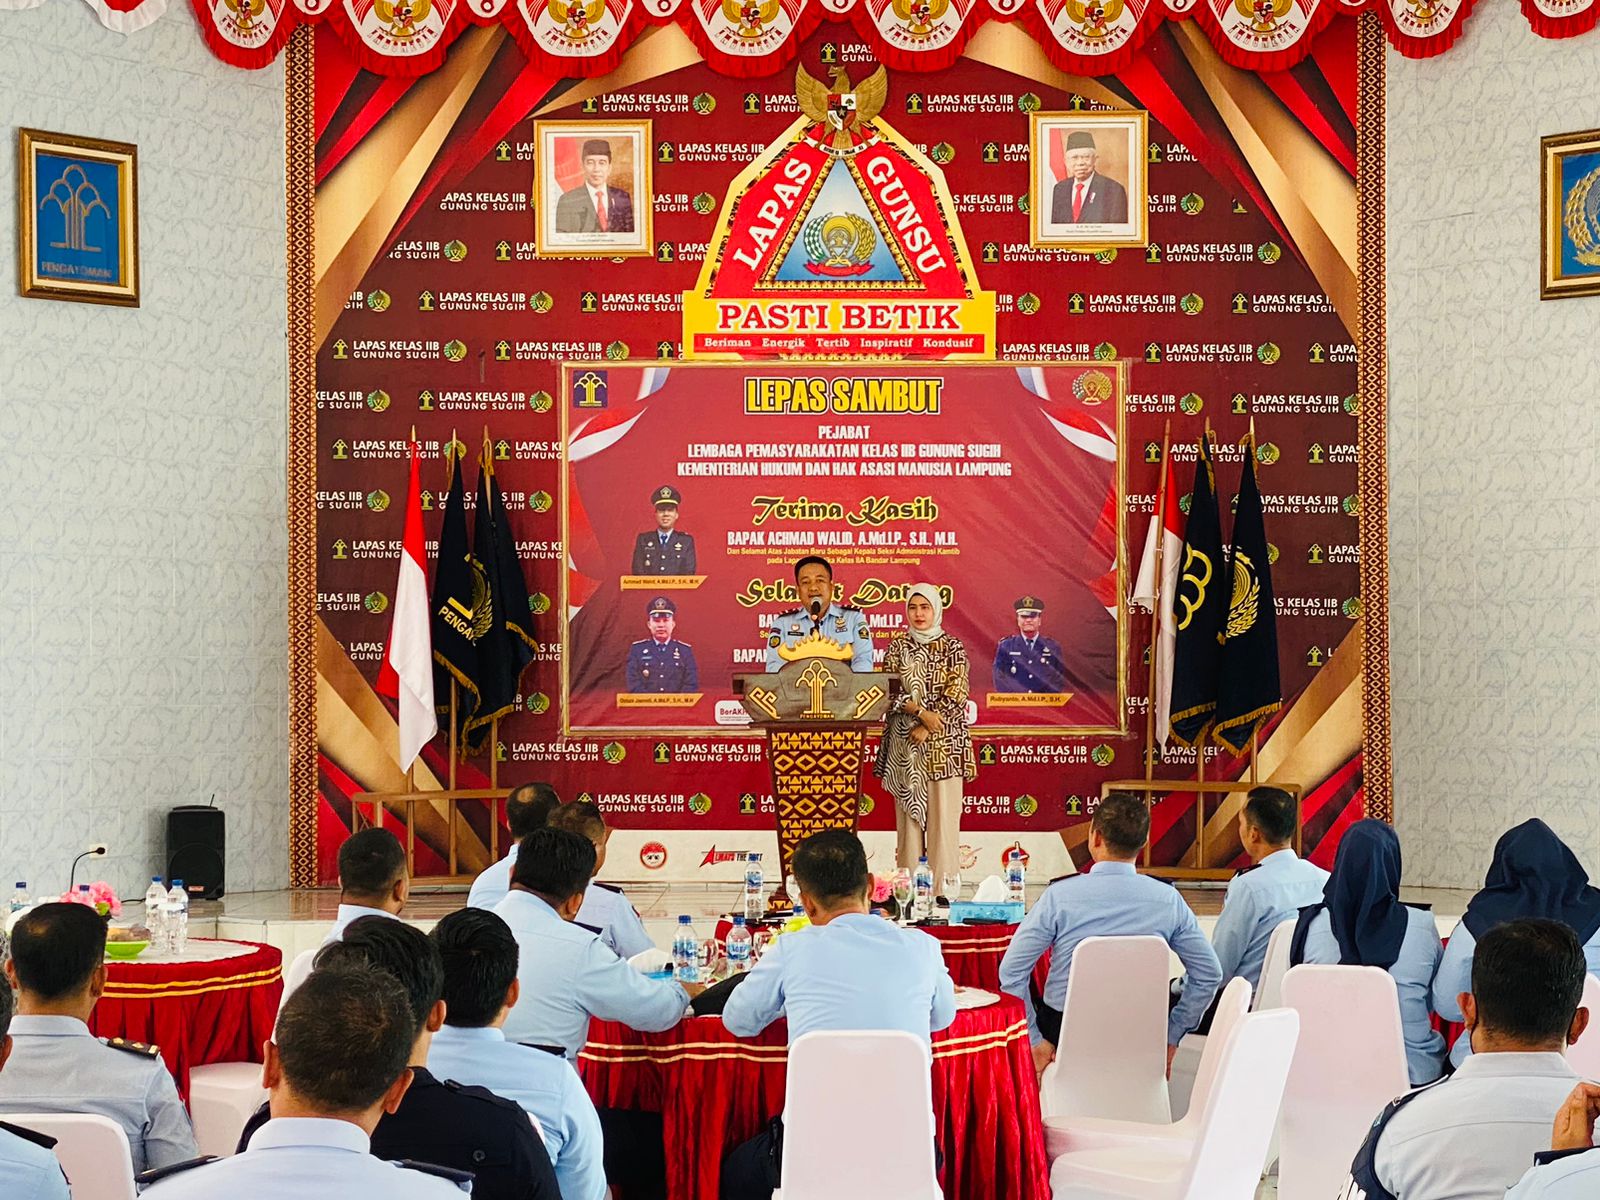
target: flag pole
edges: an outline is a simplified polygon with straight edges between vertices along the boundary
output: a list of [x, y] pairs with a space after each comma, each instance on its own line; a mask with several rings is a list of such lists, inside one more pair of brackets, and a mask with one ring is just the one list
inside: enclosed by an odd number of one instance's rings
[[1168, 473], [1167, 465], [1170, 441], [1170, 417], [1164, 428], [1159, 481], [1155, 499], [1154, 513], [1157, 529], [1154, 565], [1154, 597], [1152, 613], [1150, 651], [1150, 668], [1148, 676], [1148, 697], [1145, 756], [1145, 780], [1152, 780], [1155, 756], [1156, 658], [1156, 648], [1159, 637], [1162, 601], [1163, 555], [1165, 537], [1164, 514]]
[[[1204, 793], [1198, 790], [1195, 794], [1196, 822], [1195, 855], [1195, 866], [1202, 869], [1205, 864], [1205, 822]], [[1195, 740], [1196, 758], [1196, 783], [1205, 784], [1205, 764], [1204, 760], [1205, 730]], [[1204, 422], [1203, 437], [1207, 454], [1213, 451], [1214, 433], [1208, 416]], [[1212, 490], [1215, 496], [1215, 481], [1213, 475]]]
[[451, 791], [456, 790], [457, 782], [458, 737], [457, 732], [458, 683], [452, 675], [451, 681], [449, 741], [449, 787]]

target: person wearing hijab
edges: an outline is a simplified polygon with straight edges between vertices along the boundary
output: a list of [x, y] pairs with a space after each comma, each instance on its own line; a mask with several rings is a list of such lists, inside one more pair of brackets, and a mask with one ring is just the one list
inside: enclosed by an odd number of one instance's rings
[[[1474, 897], [1450, 937], [1432, 983], [1433, 1010], [1447, 1021], [1459, 1023], [1464, 1019], [1457, 997], [1470, 990], [1472, 966], [1477, 943], [1496, 925], [1523, 918], [1544, 918], [1560, 921], [1573, 930], [1582, 945], [1589, 974], [1600, 976], [1600, 889], [1590, 885], [1589, 876], [1571, 851], [1544, 822], [1534, 817], [1506, 832], [1497, 842], [1483, 888]], [[1449, 1056], [1456, 1067], [1473, 1053], [1469, 1035], [1458, 1037]]]
[[1409, 1076], [1413, 1087], [1431, 1083], [1442, 1075], [1445, 1055], [1443, 1037], [1431, 1027], [1430, 987], [1441, 956], [1440, 938], [1431, 913], [1407, 907], [1400, 901], [1401, 853], [1398, 837], [1388, 824], [1367, 818], [1354, 824], [1343, 834], [1321, 903], [1301, 909], [1291, 945], [1290, 965], [1311, 964], [1376, 966], [1389, 972], [1397, 987]]
[[943, 602], [939, 588], [920, 582], [907, 595], [907, 628], [892, 635], [881, 669], [901, 676], [901, 692], [888, 713], [874, 771], [895, 799], [897, 812], [897, 865], [911, 869], [926, 852], [937, 889], [959, 871], [959, 837], [963, 783], [976, 777], [976, 764], [965, 714], [969, 691], [969, 666], [964, 644], [942, 630]]

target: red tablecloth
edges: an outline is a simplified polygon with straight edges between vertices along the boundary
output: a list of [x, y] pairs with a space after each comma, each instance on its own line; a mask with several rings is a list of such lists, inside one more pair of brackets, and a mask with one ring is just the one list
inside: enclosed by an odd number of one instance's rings
[[218, 1062], [261, 1061], [263, 1043], [271, 1036], [282, 991], [282, 955], [278, 949], [261, 943], [238, 943], [252, 948], [245, 955], [207, 962], [148, 963], [108, 960], [108, 985], [92, 1015], [90, 1026], [95, 1035], [125, 1038], [158, 1046], [186, 1103], [191, 1068]]
[[[579, 1071], [596, 1105], [659, 1112], [663, 1116], [670, 1200], [716, 1200], [721, 1159], [729, 1150], [759, 1133], [784, 1104], [787, 1025], [780, 1020], [755, 1039], [737, 1039], [715, 1017], [691, 1018], [665, 1033], [641, 1033], [614, 1022], [591, 1021], [590, 1040], [579, 1056]], [[950, 1029], [934, 1037], [933, 1101], [938, 1142], [943, 1158], [940, 1182], [946, 1200], [1047, 1200], [1050, 1195], [1036, 1083], [1021, 1002], [1004, 996], [997, 1005], [960, 1012]], [[861, 1101], [862, 1120], [871, 1120], [870, 1102]]]

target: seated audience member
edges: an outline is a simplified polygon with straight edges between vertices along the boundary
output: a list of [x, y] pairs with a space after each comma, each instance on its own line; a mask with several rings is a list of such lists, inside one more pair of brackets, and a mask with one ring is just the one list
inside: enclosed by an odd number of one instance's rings
[[387, 829], [368, 828], [354, 834], [340, 846], [338, 863], [341, 894], [335, 922], [323, 944], [338, 941], [352, 922], [366, 916], [398, 917], [408, 899], [409, 883], [404, 850], [398, 838]]
[[511, 871], [516, 859], [520, 841], [535, 829], [543, 826], [549, 816], [561, 803], [555, 789], [546, 782], [529, 782], [518, 786], [510, 792], [505, 805], [506, 820], [512, 841], [506, 856], [479, 874], [472, 883], [467, 902], [469, 907], [491, 909], [506, 895], [510, 887]]
[[[1496, 844], [1484, 887], [1474, 897], [1451, 934], [1434, 977], [1432, 992], [1433, 1010], [1447, 1021], [1460, 1022], [1463, 1016], [1455, 1001], [1458, 994], [1469, 989], [1474, 951], [1478, 940], [1499, 923], [1524, 917], [1541, 917], [1562, 921], [1574, 930], [1583, 946], [1588, 973], [1600, 975], [1600, 890], [1588, 884], [1588, 876], [1572, 852], [1543, 821], [1532, 819], [1504, 833]], [[1470, 1039], [1461, 1037], [1452, 1048], [1450, 1061], [1459, 1066], [1471, 1052]]]
[[[322, 948], [312, 975], [352, 968], [374, 969], [395, 979], [405, 991], [411, 1009], [413, 1040], [408, 1062], [412, 1082], [396, 1106], [381, 1117], [371, 1135], [371, 1152], [379, 1158], [422, 1162], [473, 1175], [471, 1193], [479, 1200], [562, 1200], [547, 1151], [520, 1106], [485, 1089], [438, 1078], [427, 1067], [432, 1039], [447, 1017], [442, 964], [436, 945], [417, 929], [402, 922], [369, 917], [351, 923], [342, 940]], [[239, 1147], [254, 1146], [253, 1135], [267, 1114], [262, 1109], [247, 1124]]]
[[514, 868], [511, 891], [492, 910], [506, 922], [518, 942], [520, 995], [504, 1025], [506, 1039], [558, 1052], [573, 1060], [585, 1041], [590, 1017], [620, 1021], [640, 1031], [660, 1031], [674, 1027], [683, 1017], [691, 991], [698, 994], [699, 986], [648, 978], [620, 958], [593, 933], [573, 924], [592, 874], [596, 855], [591, 841], [570, 831], [542, 828], [523, 839]]
[[1441, 954], [1440, 938], [1431, 913], [1408, 907], [1400, 901], [1401, 853], [1397, 835], [1388, 824], [1367, 818], [1352, 825], [1341, 839], [1322, 902], [1300, 910], [1290, 952], [1290, 963], [1375, 966], [1386, 970], [1396, 982], [1410, 1081], [1414, 1087], [1435, 1081], [1444, 1070], [1444, 1040], [1431, 1024], [1429, 989]]
[[0, 1113], [83, 1113], [103, 1115], [119, 1123], [127, 1134], [135, 1173], [184, 1161], [197, 1154], [192, 1125], [168, 1070], [155, 1047], [94, 1037], [87, 1025], [107, 981], [104, 960], [107, 924], [91, 907], [51, 902], [31, 910], [18, 921], [11, 934], [11, 958], [5, 970], [12, 986], [19, 990], [17, 1013], [11, 1023], [12, 1052], [0, 1077]]
[[1549, 1140], [1553, 1117], [1560, 1111], [1578, 1078], [1562, 1053], [1584, 1031], [1589, 1014], [1579, 1006], [1585, 973], [1581, 944], [1565, 924], [1531, 918], [1498, 925], [1477, 945], [1471, 991], [1458, 998], [1476, 1051], [1452, 1076], [1397, 1099], [1381, 1113], [1353, 1162], [1348, 1196], [1364, 1194], [1368, 1200], [1499, 1200]]
[[[60, 1165], [53, 1151], [54, 1139], [25, 1128], [0, 1122], [0, 1195], [10, 1200], [70, 1200], [70, 1192]], [[14, 997], [10, 985], [0, 985], [0, 1073], [13, 1048], [9, 1029], [13, 1017]]]
[[1596, 1119], [1600, 1114], [1600, 1085], [1580, 1082], [1567, 1099], [1555, 1120], [1550, 1151], [1535, 1154], [1535, 1164], [1506, 1195], [1505, 1200], [1591, 1200], [1600, 1195], [1600, 1151], [1595, 1148], [1593, 1138]]
[[[588, 884], [575, 923], [593, 930], [619, 957], [627, 959], [654, 946], [638, 914], [619, 887], [602, 883], [593, 877]], [[610, 831], [598, 806], [588, 801], [579, 800], [562, 805], [548, 816], [547, 823], [551, 828], [564, 829], [589, 839], [596, 849], [595, 877], [604, 868]]]
[[[1160, 935], [1180, 958], [1187, 972], [1183, 993], [1170, 1012], [1167, 1035], [1169, 1064], [1181, 1038], [1196, 1028], [1219, 987], [1222, 972], [1214, 949], [1199, 928], [1194, 913], [1173, 886], [1136, 872], [1135, 864], [1149, 835], [1149, 812], [1141, 796], [1116, 791], [1101, 801], [1091, 821], [1089, 852], [1095, 863], [1089, 871], [1053, 881], [1024, 919], [1001, 961], [1000, 978], [1002, 989], [1022, 999], [1027, 1009], [1036, 1069], [1040, 1071], [1054, 1058], [1073, 955], [1078, 944], [1089, 936]], [[1034, 996], [1030, 983], [1035, 964], [1048, 949], [1052, 961], [1042, 996]]]
[[[954, 988], [937, 941], [870, 914], [871, 876], [862, 842], [848, 830], [830, 830], [807, 837], [795, 850], [791, 867], [810, 926], [785, 935], [768, 950], [728, 998], [722, 1013], [723, 1024], [737, 1036], [755, 1036], [780, 1017], [787, 1017], [789, 1041], [818, 1030], [904, 1030], [924, 1040], [950, 1025], [956, 1014]], [[768, 1130], [732, 1151], [722, 1166], [721, 1200], [766, 1199], [779, 1184], [782, 1124], [775, 1120]]]
[[225, 1160], [204, 1159], [160, 1172], [141, 1195], [152, 1200], [306, 1200], [313, 1197], [395, 1200], [460, 1200], [470, 1175], [417, 1164], [386, 1161], [370, 1152], [370, 1136], [382, 1117], [400, 1107], [412, 1078], [407, 1063], [414, 1040], [414, 1021], [405, 991], [391, 975], [371, 968], [349, 966], [314, 972], [282, 1007], [272, 1042], [267, 1042], [263, 1076], [269, 1092], [270, 1119], [261, 1125], [248, 1148]]
[[561, 1057], [506, 1041], [501, 1027], [519, 995], [517, 942], [503, 920], [492, 912], [468, 908], [443, 917], [429, 936], [443, 962], [446, 1023], [434, 1035], [428, 1055], [428, 1068], [437, 1077], [486, 1088], [516, 1103], [539, 1120], [563, 1200], [603, 1200], [606, 1190], [601, 1126], [592, 1101], [572, 1067]]

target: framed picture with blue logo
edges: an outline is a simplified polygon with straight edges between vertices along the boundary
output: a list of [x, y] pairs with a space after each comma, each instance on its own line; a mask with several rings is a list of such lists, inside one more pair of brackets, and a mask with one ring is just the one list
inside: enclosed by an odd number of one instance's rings
[[1600, 295], [1600, 129], [1548, 136], [1541, 139], [1542, 181], [1541, 194], [1542, 230], [1541, 299]]
[[23, 128], [19, 130], [18, 193], [19, 285], [22, 296], [138, 307], [139, 283], [136, 146], [130, 144]]

